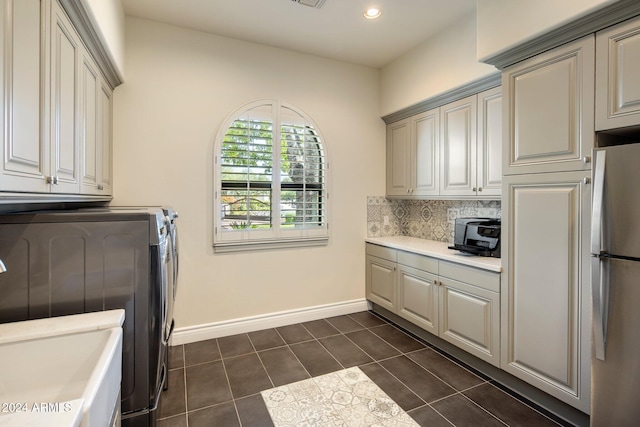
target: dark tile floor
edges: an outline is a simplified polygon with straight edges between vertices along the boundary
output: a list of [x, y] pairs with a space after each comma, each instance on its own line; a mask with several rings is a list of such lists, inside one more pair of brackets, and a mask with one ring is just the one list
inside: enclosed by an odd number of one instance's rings
[[357, 366], [422, 426], [558, 426], [553, 421], [502, 391], [488, 378], [468, 370], [441, 354], [429, 345], [414, 338], [371, 312], [358, 313], [172, 347], [170, 353], [169, 389], [162, 394], [158, 414], [158, 427], [179, 426], [197, 427], [202, 426], [272, 426], [271, 421], [259, 391], [350, 367]]

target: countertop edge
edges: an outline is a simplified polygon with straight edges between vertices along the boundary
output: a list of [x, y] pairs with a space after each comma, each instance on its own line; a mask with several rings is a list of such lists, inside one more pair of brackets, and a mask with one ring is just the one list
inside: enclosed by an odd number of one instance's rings
[[391, 236], [389, 237], [371, 237], [365, 238], [365, 242], [414, 253], [431, 257], [438, 259], [497, 273], [502, 273], [501, 258], [482, 257], [463, 253], [459, 251], [448, 249], [448, 243], [406, 236]]

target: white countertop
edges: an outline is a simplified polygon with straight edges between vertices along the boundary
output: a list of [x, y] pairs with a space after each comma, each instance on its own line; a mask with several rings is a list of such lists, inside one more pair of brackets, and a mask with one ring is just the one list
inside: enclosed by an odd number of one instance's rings
[[375, 237], [365, 239], [366, 242], [384, 246], [396, 249], [436, 258], [465, 265], [495, 272], [501, 272], [502, 270], [500, 258], [485, 257], [469, 254], [447, 248], [450, 244], [442, 242], [406, 236], [392, 236], [390, 237]]

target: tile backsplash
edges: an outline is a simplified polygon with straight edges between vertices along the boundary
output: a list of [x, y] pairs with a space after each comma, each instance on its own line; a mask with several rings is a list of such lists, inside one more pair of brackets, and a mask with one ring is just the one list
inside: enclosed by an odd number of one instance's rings
[[453, 243], [455, 219], [461, 217], [501, 217], [501, 201], [445, 200], [404, 200], [388, 199], [383, 196], [368, 196], [367, 201], [367, 237], [408, 236]]

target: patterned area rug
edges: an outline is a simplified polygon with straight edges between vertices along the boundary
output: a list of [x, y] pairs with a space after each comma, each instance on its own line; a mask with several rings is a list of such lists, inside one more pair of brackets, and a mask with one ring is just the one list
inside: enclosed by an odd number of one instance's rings
[[323, 426], [349, 427], [364, 426], [419, 426], [416, 422], [390, 398], [358, 368], [355, 367], [267, 390], [261, 392], [275, 427]]

